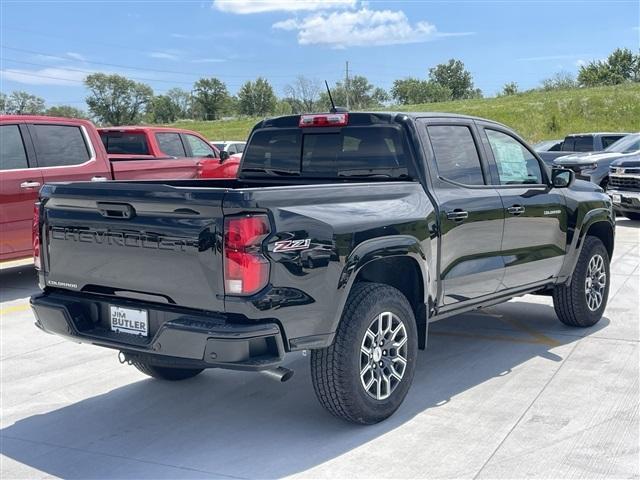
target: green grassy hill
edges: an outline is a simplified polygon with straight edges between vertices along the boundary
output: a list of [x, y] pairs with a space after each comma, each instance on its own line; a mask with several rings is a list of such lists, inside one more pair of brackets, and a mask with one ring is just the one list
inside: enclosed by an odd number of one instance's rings
[[[640, 83], [627, 85], [558, 91], [525, 93], [507, 97], [457, 101], [401, 106], [393, 109], [404, 111], [434, 111], [467, 114], [495, 120], [513, 128], [530, 142], [564, 137], [564, 134], [591, 131], [640, 131]], [[218, 140], [237, 140], [246, 138], [252, 127], [259, 119], [248, 118], [226, 121], [182, 121], [173, 125], [198, 131], [208, 138]]]

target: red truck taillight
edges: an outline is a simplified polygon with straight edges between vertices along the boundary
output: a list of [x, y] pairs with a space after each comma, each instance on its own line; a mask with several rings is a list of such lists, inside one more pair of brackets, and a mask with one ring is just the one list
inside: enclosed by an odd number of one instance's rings
[[40, 254], [40, 231], [39, 227], [40, 215], [40, 202], [35, 202], [33, 211], [32, 230], [32, 241], [34, 264], [36, 269], [40, 269], [41, 265]]
[[224, 223], [224, 271], [225, 293], [233, 295], [249, 295], [257, 292], [267, 285], [269, 276], [269, 263], [261, 251], [262, 242], [270, 232], [268, 217], [264, 215], [246, 215], [234, 217], [226, 217]]

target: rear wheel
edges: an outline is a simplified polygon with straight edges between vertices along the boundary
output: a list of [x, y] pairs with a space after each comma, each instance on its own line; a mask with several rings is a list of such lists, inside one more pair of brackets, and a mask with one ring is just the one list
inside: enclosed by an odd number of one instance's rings
[[385, 285], [372, 283], [361, 283], [355, 285], [346, 304], [333, 344], [328, 348], [311, 351], [311, 370], [314, 389], [321, 404], [333, 415], [355, 423], [372, 424], [386, 419], [398, 409], [405, 397], [413, 379], [418, 344], [416, 323], [411, 306], [404, 295], [396, 289]]
[[569, 326], [584, 327], [592, 326], [599, 321], [606, 307], [608, 297], [610, 276], [609, 271], [609, 255], [601, 240], [592, 236], [587, 235], [570, 283], [566, 285], [557, 285], [553, 291], [553, 297], [555, 310], [561, 322]]
[[162, 380], [175, 381], [183, 380], [194, 377], [203, 371], [203, 369], [180, 368], [157, 366], [141, 360], [137, 359], [131, 361], [131, 364], [137, 368], [141, 372], [151, 377]]

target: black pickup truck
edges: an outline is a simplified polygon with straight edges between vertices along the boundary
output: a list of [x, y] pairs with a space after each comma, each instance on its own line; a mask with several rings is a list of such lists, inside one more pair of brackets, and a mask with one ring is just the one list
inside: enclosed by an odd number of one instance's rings
[[559, 319], [568, 326], [585, 327], [596, 324], [604, 312], [609, 289], [609, 263], [614, 247], [614, 221], [611, 200], [599, 187], [576, 179], [570, 170], [548, 170], [538, 156], [510, 129], [488, 120], [448, 114], [336, 113], [271, 118], [258, 123], [252, 131], [237, 180], [194, 180], [48, 184], [43, 187], [33, 225], [41, 293], [30, 298], [38, 328], [70, 339], [119, 350], [121, 359], [153, 377], [171, 380], [187, 379], [210, 367], [266, 371], [284, 381], [292, 373], [280, 365], [287, 351], [310, 350], [312, 380], [320, 403], [333, 414], [353, 422], [371, 424], [389, 417], [400, 406], [412, 382], [418, 349], [425, 349], [429, 322], [531, 293], [552, 295]]

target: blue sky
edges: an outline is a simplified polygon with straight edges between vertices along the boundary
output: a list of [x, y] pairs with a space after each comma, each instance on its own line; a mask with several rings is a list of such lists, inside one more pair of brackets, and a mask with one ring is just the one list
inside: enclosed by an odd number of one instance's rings
[[345, 61], [349, 61], [352, 74], [364, 74], [375, 84], [389, 89], [394, 79], [410, 76], [426, 78], [428, 68], [453, 57], [461, 59], [473, 74], [476, 85], [487, 95], [494, 95], [505, 82], [516, 81], [521, 88], [530, 88], [560, 70], [575, 73], [580, 62], [602, 58], [616, 47], [640, 48], [640, 1], [479, 1], [436, 1], [280, 0], [265, 2], [241, 0], [219, 0], [188, 2], [43, 2], [2, 0], [0, 4], [0, 90], [6, 93], [19, 88], [44, 97], [49, 105], [70, 104], [84, 109], [82, 78], [92, 71], [119, 73], [151, 85], [157, 94], [176, 86], [189, 90], [194, 81], [203, 76], [215, 76], [225, 81], [233, 94], [245, 80], [261, 76], [268, 78], [278, 93], [299, 74], [320, 80], [335, 81], [344, 75]]

